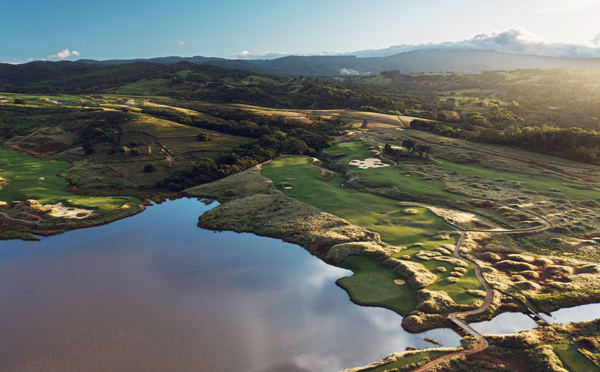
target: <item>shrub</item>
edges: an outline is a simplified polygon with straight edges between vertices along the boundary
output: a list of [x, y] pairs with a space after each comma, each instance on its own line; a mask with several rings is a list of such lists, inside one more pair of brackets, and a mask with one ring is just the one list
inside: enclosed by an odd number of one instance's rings
[[204, 133], [201, 133], [197, 135], [196, 138], [197, 141], [202, 141], [202, 142], [211, 140], [210, 139], [210, 136], [208, 134]]
[[146, 164], [143, 169], [143, 171], [147, 173], [154, 172], [156, 169], [154, 165], [150, 164]]

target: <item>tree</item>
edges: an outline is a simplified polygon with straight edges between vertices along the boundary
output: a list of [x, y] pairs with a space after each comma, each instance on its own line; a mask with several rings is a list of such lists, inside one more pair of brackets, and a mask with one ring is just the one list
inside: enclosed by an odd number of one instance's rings
[[406, 139], [402, 140], [402, 146], [407, 149], [412, 153], [415, 149], [416, 141], [412, 139]]
[[143, 172], [150, 173], [150, 172], [154, 172], [156, 169], [154, 165], [150, 164], [146, 164], [143, 169]]
[[85, 154], [87, 155], [91, 155], [91, 154], [95, 153], [95, 151], [92, 144], [88, 142], [84, 142], [82, 147]]
[[196, 140], [199, 141], [203, 142], [206, 141], [210, 141], [210, 136], [208, 134], [204, 133], [201, 133], [196, 136]]
[[423, 156], [423, 154], [428, 153], [430, 153], [431, 149], [431, 146], [424, 144], [419, 144], [415, 146], [415, 151], [419, 153], [419, 156]]

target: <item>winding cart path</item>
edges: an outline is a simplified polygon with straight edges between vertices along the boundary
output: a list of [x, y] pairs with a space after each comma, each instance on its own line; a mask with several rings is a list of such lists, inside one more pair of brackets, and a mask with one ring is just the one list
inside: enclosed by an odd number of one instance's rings
[[455, 247], [454, 252], [455, 256], [473, 266], [477, 277], [484, 287], [486, 292], [486, 296], [481, 306], [476, 309], [465, 311], [454, 312], [448, 315], [448, 318], [467, 333], [477, 339], [477, 345], [473, 348], [461, 350], [456, 352], [444, 355], [414, 370], [413, 372], [424, 372], [451, 359], [477, 353], [484, 350], [488, 347], [488, 343], [482, 335], [459, 318], [464, 316], [482, 313], [490, 306], [493, 300], [493, 290], [482, 274], [481, 267], [475, 262], [468, 259], [461, 255], [460, 249], [465, 238], [468, 232], [481, 232], [491, 234], [522, 234], [542, 231], [551, 227], [551, 223], [544, 217], [528, 211], [521, 211], [537, 219], [543, 223], [543, 226], [526, 229], [504, 230], [463, 230], [455, 226], [452, 227], [461, 233], [460, 237]]

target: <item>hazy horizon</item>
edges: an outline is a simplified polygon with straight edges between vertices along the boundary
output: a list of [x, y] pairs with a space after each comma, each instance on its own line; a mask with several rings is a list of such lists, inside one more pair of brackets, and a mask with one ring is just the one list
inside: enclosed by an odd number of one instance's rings
[[595, 20], [600, 11], [600, 0], [531, 0], [523, 1], [509, 0], [495, 4], [464, 0], [449, 3], [437, 0], [416, 3], [403, 1], [375, 0], [367, 6], [355, 0], [319, 2], [312, 0], [291, 4], [265, 0], [248, 3], [238, 0], [220, 2], [180, 0], [165, 7], [163, 2], [150, 0], [142, 6], [137, 2], [108, 0], [102, 3], [82, 3], [69, 0], [49, 2], [35, 0], [28, 2], [10, 2], [3, 7], [4, 18], [0, 25], [0, 62], [21, 63], [35, 60], [120, 59], [150, 58], [168, 56], [201, 56], [233, 59], [258, 58], [274, 58], [290, 55], [333, 55], [352, 54], [363, 57], [388, 55], [418, 49], [491, 49], [506, 52], [561, 57], [600, 58], [600, 29]]

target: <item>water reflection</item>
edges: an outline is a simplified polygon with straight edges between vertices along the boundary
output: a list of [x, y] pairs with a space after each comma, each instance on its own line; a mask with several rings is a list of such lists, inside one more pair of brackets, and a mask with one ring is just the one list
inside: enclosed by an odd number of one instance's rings
[[573, 322], [591, 321], [600, 317], [600, 304], [588, 304], [586, 305], [577, 306], [569, 308], [564, 308], [551, 313], [551, 316], [548, 321], [555, 324], [561, 324]]
[[499, 315], [488, 321], [484, 321], [470, 324], [473, 328], [482, 334], [510, 334], [537, 327], [537, 323], [531, 318], [523, 313], [507, 312]]
[[401, 330], [401, 317], [388, 310], [355, 306], [350, 302], [346, 293], [333, 283], [350, 272], [325, 264], [297, 246], [249, 234], [217, 233], [196, 228], [197, 217], [211, 207], [194, 200], [179, 200], [152, 207], [140, 215], [105, 226], [71, 232], [37, 242], [1, 242], [0, 263], [0, 370], [55, 371], [166, 371], [333, 371], [371, 363], [408, 346], [420, 348], [431, 347], [422, 337], [438, 339], [446, 346], [458, 346], [459, 336], [448, 330], [439, 330], [413, 336]]
[[[531, 329], [537, 327], [537, 323], [528, 316], [523, 313], [503, 313], [488, 321], [469, 324], [475, 329], [483, 334], [509, 334]], [[550, 316], [544, 316], [544, 319], [553, 324], [563, 324], [573, 322], [591, 321], [600, 317], [600, 304], [587, 304], [558, 310], [550, 314]]]

